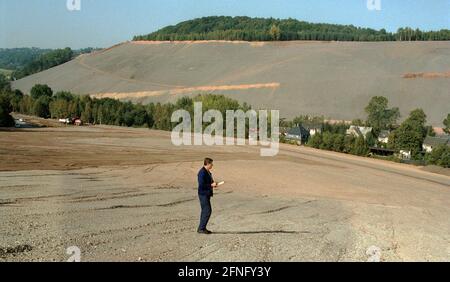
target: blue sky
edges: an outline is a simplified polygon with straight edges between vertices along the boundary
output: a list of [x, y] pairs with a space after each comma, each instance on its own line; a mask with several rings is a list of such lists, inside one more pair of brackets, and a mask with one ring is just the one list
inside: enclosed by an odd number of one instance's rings
[[81, 0], [81, 11], [69, 11], [66, 6], [67, 0], [0, 0], [0, 48], [25, 47], [58, 48], [67, 46], [72, 48], [91, 47], [105, 47], [131, 39], [133, 35], [146, 34], [165, 26], [198, 17], [216, 15], [286, 18], [294, 18], [307, 21], [345, 24], [394, 31], [400, 27], [408, 26], [425, 30], [450, 29], [450, 0], [381, 0], [381, 11], [367, 9], [367, 0], [163, 0]]

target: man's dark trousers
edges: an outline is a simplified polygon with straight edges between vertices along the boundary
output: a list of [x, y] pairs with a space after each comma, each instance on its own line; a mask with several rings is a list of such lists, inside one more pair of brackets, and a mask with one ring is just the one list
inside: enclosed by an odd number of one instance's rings
[[201, 208], [200, 224], [199, 225], [198, 230], [206, 230], [206, 227], [212, 212], [212, 209], [210, 201], [211, 196], [209, 195], [205, 195], [199, 194], [199, 197]]

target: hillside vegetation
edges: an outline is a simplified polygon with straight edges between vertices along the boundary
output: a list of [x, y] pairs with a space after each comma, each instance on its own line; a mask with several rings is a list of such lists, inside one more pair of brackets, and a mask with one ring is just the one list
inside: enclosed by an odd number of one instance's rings
[[15, 70], [23, 67], [30, 62], [37, 59], [41, 55], [47, 53], [51, 51], [50, 49], [30, 48], [9, 48], [11, 49], [4, 48], [0, 48], [0, 68], [10, 70]]
[[14, 72], [12, 76], [17, 79], [42, 71], [69, 61], [73, 58], [74, 52], [69, 47], [64, 49], [59, 49], [51, 51], [47, 53], [43, 54], [34, 60], [25, 65], [24, 67]]
[[34, 48], [22, 48], [0, 49], [0, 72], [7, 76], [15, 79], [19, 79], [24, 77], [50, 68], [62, 64], [71, 60], [78, 55], [92, 52], [94, 48], [87, 48], [76, 50], [72, 50], [71, 48], [57, 49], [54, 50], [50, 49], [42, 49], [32, 47]]
[[255, 41], [278, 41], [301, 40], [342, 41], [417, 41], [440, 40], [450, 40], [450, 30], [446, 29], [438, 31], [423, 31], [407, 27], [398, 29], [395, 33], [388, 32], [384, 29], [378, 30], [367, 28], [356, 27], [352, 25], [344, 25], [317, 23], [310, 23], [293, 19], [254, 18], [246, 17], [212, 16], [185, 21], [173, 26], [168, 26], [147, 35], [134, 36], [133, 40], [154, 40], [158, 41], [167, 40], [173, 41], [178, 40], [232, 40]]

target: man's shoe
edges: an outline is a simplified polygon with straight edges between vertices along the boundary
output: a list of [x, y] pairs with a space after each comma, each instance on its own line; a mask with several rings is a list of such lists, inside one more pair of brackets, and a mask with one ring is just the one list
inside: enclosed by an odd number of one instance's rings
[[202, 230], [198, 230], [197, 232], [200, 234], [211, 234], [212, 232], [206, 229]]

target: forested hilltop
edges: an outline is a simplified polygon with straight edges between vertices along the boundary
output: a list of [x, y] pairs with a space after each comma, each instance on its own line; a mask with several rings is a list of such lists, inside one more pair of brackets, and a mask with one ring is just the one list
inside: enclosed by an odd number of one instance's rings
[[310, 23], [293, 19], [285, 19], [238, 17], [219, 16], [211, 16], [185, 21], [173, 26], [168, 26], [147, 35], [134, 36], [133, 40], [154, 40], [159, 41], [168, 40], [172, 41], [179, 40], [232, 40], [255, 41], [278, 41], [301, 40], [340, 41], [421, 41], [450, 40], [450, 30], [444, 29], [437, 31], [423, 31], [407, 27], [398, 29], [395, 33], [388, 32], [384, 29], [378, 30], [367, 28], [356, 27], [352, 25], [344, 25], [317, 23]]

